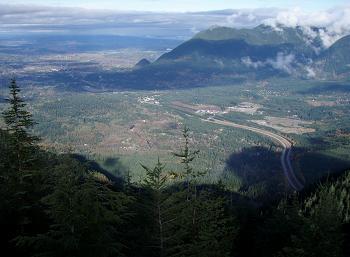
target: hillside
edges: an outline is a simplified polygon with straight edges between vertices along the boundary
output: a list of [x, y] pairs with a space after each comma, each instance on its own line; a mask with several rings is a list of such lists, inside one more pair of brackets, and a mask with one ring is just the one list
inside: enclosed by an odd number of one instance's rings
[[[341, 39], [328, 49], [323, 47], [319, 36], [313, 37], [301, 27], [291, 28], [284, 27], [274, 28], [263, 25], [250, 29], [237, 29], [225, 27], [212, 28], [199, 33], [189, 40], [181, 44], [170, 52], [164, 54], [153, 63], [137, 69], [129, 74], [123, 74], [122, 79], [115, 77], [117, 81], [123, 81], [139, 88], [143, 87], [166, 88], [196, 86], [201, 86], [211, 83], [226, 83], [231, 80], [266, 79], [272, 77], [293, 77], [297, 78], [342, 79], [346, 78], [349, 70], [348, 65], [349, 36]], [[317, 34], [320, 30], [313, 27], [313, 33]]]
[[215, 58], [231, 60], [241, 60], [241, 58], [248, 56], [255, 61], [262, 60], [275, 56], [280, 52], [294, 51], [294, 45], [286, 43], [277, 45], [252, 45], [241, 39], [212, 40], [206, 40], [198, 38], [194, 38], [182, 44], [169, 53], [167, 53], [160, 57], [159, 60], [179, 60], [207, 58]]
[[[346, 80], [349, 76], [349, 36], [341, 39], [328, 48], [323, 47], [321, 37], [320, 29], [314, 28], [307, 31], [300, 27], [293, 28], [281, 27], [276, 28], [262, 25], [249, 29], [239, 29], [224, 27], [217, 27], [203, 31], [169, 51], [164, 53], [165, 49], [155, 52], [134, 53], [135, 57], [140, 57], [131, 60], [123, 56], [128, 50], [116, 57], [105, 54], [103, 60], [98, 59], [95, 55], [72, 56], [77, 60], [66, 63], [56, 62], [47, 70], [41, 70], [41, 60], [35, 65], [37, 73], [28, 73], [25, 69], [17, 76], [22, 81], [30, 81], [34, 84], [42, 85], [42, 75], [47, 81], [63, 90], [90, 91], [125, 89], [168, 89], [201, 87], [211, 85], [224, 85], [253, 80], [264, 80], [274, 78], [288, 78], [326, 80]], [[115, 65], [115, 58], [119, 58], [124, 65], [120, 66]], [[18, 64], [12, 67], [20, 67]]]
[[165, 55], [159, 59], [175, 57], [198, 52], [204, 55], [208, 54], [216, 57], [235, 58], [249, 57], [253, 60], [265, 60], [269, 58], [274, 59], [279, 52], [287, 54], [292, 54], [296, 56], [298, 61], [305, 62], [307, 58], [314, 58], [317, 56], [315, 49], [321, 46], [318, 38], [311, 40], [307, 34], [300, 28], [290, 28], [284, 27], [276, 29], [265, 25], [261, 25], [251, 29], [238, 29], [223, 27], [219, 27], [207, 30], [199, 33], [192, 39], [179, 46], [170, 53]]
[[324, 66], [323, 66], [325, 71], [332, 74], [335, 78], [339, 75], [349, 75], [350, 73], [350, 36], [346, 36], [346, 37], [340, 39], [322, 54], [320, 59]]

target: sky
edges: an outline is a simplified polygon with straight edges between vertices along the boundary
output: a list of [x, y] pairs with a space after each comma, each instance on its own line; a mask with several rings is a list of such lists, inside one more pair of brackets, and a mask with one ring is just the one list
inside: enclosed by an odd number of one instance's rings
[[289, 27], [302, 27], [311, 38], [315, 36], [312, 27], [323, 28], [320, 33], [325, 46], [328, 47], [338, 39], [346, 35], [350, 35], [350, 0], [175, 0], [53, 0], [0, 0], [0, 35], [22, 35], [28, 33], [36, 33], [71, 34], [75, 35], [84, 34], [94, 35], [98, 34], [177, 39], [184, 40], [191, 38], [195, 33], [216, 26], [225, 26], [237, 28], [249, 28], [263, 24], [271, 26], [277, 29], [282, 25]]
[[284, 8], [299, 7], [305, 10], [311, 11], [328, 9], [333, 7], [348, 4], [350, 0], [175, 0], [124, 0], [0, 0], [0, 3], [7, 4], [9, 3], [14, 4], [37, 5], [79, 7], [98, 9], [128, 10], [147, 11], [157, 11], [178, 12], [220, 10], [224, 9], [265, 8]]

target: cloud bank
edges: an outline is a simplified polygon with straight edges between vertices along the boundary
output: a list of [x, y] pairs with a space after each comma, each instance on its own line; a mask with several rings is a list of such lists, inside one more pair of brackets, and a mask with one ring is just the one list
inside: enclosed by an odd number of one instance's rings
[[188, 39], [198, 32], [214, 25], [222, 26], [226, 25], [226, 17], [237, 11], [223, 12], [185, 13], [139, 12], [104, 10], [97, 10], [77, 8], [13, 5], [0, 4], [0, 33], [21, 33], [44, 32], [82, 34], [113, 34], [133, 36], [173, 38]]
[[[278, 29], [282, 26], [291, 27], [295, 28], [299, 27], [303, 28], [304, 32], [310, 39], [314, 39], [319, 36], [323, 43], [324, 47], [329, 47], [336, 41], [342, 37], [350, 34], [350, 6], [346, 6], [344, 7], [334, 8], [326, 11], [308, 12], [304, 11], [299, 8], [295, 8], [279, 12], [275, 17], [267, 19], [263, 21], [266, 24]], [[319, 28], [319, 31], [312, 30], [313, 26]]]
[[[155, 12], [139, 12], [85, 9], [81, 8], [74, 8], [16, 5], [0, 4], [0, 34], [13, 33], [31, 33], [35, 32], [44, 33], [103, 34], [113, 34], [133, 36], [154, 37], [185, 39], [192, 37], [197, 32], [213, 26], [227, 26], [239, 28], [246, 27], [253, 27], [262, 24], [266, 24], [278, 29], [282, 26], [295, 27], [301, 27], [310, 40], [321, 37], [324, 46], [328, 47], [341, 37], [350, 33], [350, 6], [334, 8], [327, 11], [307, 12], [297, 8], [283, 10], [274, 8], [213, 11], [209, 12], [175, 13]], [[312, 29], [314, 27], [320, 28], [318, 32]]]

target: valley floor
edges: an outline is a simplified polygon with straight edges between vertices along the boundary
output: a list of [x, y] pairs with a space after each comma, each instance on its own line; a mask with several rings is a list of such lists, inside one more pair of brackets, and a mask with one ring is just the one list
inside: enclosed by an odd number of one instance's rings
[[[181, 145], [181, 130], [185, 124], [191, 129], [193, 138], [192, 145], [200, 151], [201, 162], [196, 163], [196, 167], [206, 171], [207, 175], [204, 180], [210, 183], [222, 180], [238, 189], [248, 186], [255, 188], [268, 188], [272, 183], [282, 190], [286, 187], [285, 175], [294, 189], [300, 188], [302, 183], [311, 183], [326, 174], [350, 167], [350, 133], [349, 128], [350, 116], [347, 111], [350, 106], [350, 85], [344, 83], [342, 93], [337, 90], [332, 91], [332, 82], [281, 80], [268, 81], [229, 85], [224, 87], [211, 87], [182, 90], [154, 91], [122, 91], [95, 93], [59, 92], [53, 87], [33, 87], [23, 91], [38, 124], [34, 132], [43, 138], [41, 146], [59, 152], [73, 151], [97, 162], [100, 167], [119, 177], [130, 174], [134, 182], [142, 180], [144, 172], [140, 164], [153, 165], [159, 156], [168, 167], [176, 170], [177, 162], [172, 155]], [[218, 121], [223, 120], [265, 131], [260, 133], [251, 129], [243, 130]], [[275, 144], [271, 138], [276, 137], [284, 144]], [[293, 143], [293, 154], [288, 150]], [[5, 108], [5, 104], [0, 104], [0, 108]], [[280, 160], [281, 152], [283, 156], [281, 165]]]

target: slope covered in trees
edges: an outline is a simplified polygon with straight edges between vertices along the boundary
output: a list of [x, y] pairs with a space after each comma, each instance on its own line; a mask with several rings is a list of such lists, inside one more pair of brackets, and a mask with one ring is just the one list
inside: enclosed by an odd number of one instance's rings
[[37, 145], [38, 139], [30, 134], [30, 130], [34, 123], [20, 95], [20, 90], [14, 79], [10, 85], [9, 108], [2, 114], [6, 125], [0, 132], [0, 234], [1, 256], [148, 256], [205, 256], [209, 257], [244, 256], [348, 256], [350, 210], [350, 173], [346, 173], [336, 178], [299, 194], [288, 195], [278, 203], [271, 203], [261, 206], [225, 189], [222, 183], [215, 185], [201, 185], [198, 181], [204, 174], [193, 165], [193, 160], [198, 157], [195, 147], [190, 143], [188, 129], [183, 132], [184, 142], [183, 147], [175, 155], [182, 166], [181, 172], [173, 173], [159, 159], [153, 168], [144, 166], [146, 177], [141, 184], [133, 185], [127, 178], [122, 184], [112, 181], [68, 155], [58, 155], [43, 151]]

